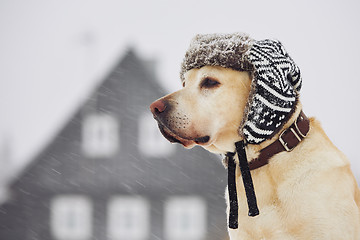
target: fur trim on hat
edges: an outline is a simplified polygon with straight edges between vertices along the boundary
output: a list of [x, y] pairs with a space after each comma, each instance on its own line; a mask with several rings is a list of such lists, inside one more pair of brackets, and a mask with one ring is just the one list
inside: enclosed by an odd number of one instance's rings
[[247, 51], [251, 48], [253, 41], [247, 34], [241, 33], [236, 33], [232, 34], [199, 34], [194, 37], [191, 42], [181, 66], [180, 77], [183, 82], [185, 72], [194, 68], [200, 68], [207, 65], [212, 66], [219, 66], [240, 71], [253, 71], [252, 64], [248, 62], [245, 56]]

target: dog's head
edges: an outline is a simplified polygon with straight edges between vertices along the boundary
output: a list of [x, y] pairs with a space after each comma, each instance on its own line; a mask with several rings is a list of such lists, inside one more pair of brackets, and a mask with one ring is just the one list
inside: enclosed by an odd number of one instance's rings
[[198, 69], [192, 69], [185, 73], [183, 84], [183, 88], [158, 100], [151, 104], [150, 108], [155, 118], [158, 122], [161, 132], [169, 141], [180, 143], [186, 147], [190, 148], [197, 144], [202, 146], [209, 151], [218, 153], [232, 150], [234, 142], [241, 139], [238, 133], [239, 124], [243, 117], [244, 109], [246, 105], [250, 90], [251, 82], [251, 75], [247, 72], [234, 70], [217, 66], [205, 66]]
[[299, 69], [288, 55], [279, 41], [272, 40], [254, 41], [245, 34], [215, 34], [197, 35], [193, 40], [185, 56], [181, 70], [181, 77], [183, 85], [183, 89], [168, 95], [152, 103], [150, 108], [159, 125], [160, 131], [169, 141], [180, 143], [189, 149], [197, 144], [212, 152], [222, 153], [234, 150], [234, 143], [243, 139], [248, 143], [258, 144], [270, 138], [279, 131], [295, 109], [298, 93], [301, 87], [301, 79]]

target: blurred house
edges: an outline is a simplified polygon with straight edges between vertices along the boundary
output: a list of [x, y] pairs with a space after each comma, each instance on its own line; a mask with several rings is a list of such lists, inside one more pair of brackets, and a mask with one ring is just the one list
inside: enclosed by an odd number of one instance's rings
[[176, 240], [217, 240], [227, 238], [224, 194], [226, 183], [226, 173], [218, 158], [200, 148], [185, 150], [180, 146], [170, 144], [161, 136], [149, 111], [149, 106], [151, 102], [164, 94], [155, 78], [153, 63], [140, 60], [133, 50], [129, 50], [105, 80], [97, 88], [49, 144], [9, 187], [10, 199], [0, 207], [0, 239], [9, 240], [31, 240], [35, 239], [50, 240], [106, 240], [153, 240], [157, 239]]

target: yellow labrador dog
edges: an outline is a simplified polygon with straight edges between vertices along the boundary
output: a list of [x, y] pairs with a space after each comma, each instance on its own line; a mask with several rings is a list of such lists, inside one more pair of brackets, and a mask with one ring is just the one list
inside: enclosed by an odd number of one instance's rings
[[[162, 133], [169, 141], [179, 143], [188, 148], [199, 145], [211, 152], [223, 154], [235, 151], [235, 142], [246, 141], [245, 150], [249, 164], [259, 157], [264, 149], [278, 141], [283, 148], [268, 154], [268, 160], [251, 170], [252, 179], [260, 214], [253, 217], [248, 216], [248, 204], [240, 169], [236, 168], [236, 187], [238, 206], [237, 218], [238, 228], [228, 228], [230, 240], [264, 239], [269, 240], [292, 239], [327, 239], [360, 240], [360, 192], [355, 179], [351, 171], [348, 159], [331, 142], [316, 119], [304, 120], [301, 103], [298, 98], [299, 82], [295, 82], [298, 86], [283, 88], [287, 94], [292, 87], [295, 98], [283, 95], [276, 87], [282, 84], [273, 84], [275, 77], [268, 82], [261, 77], [262, 72], [256, 61], [252, 61], [248, 54], [255, 48], [256, 42], [242, 35], [226, 35], [196, 36], [197, 45], [191, 47], [190, 53], [197, 56], [187, 60], [198, 63], [187, 68], [183, 63], [182, 76], [183, 88], [152, 103], [150, 107]], [[224, 59], [221, 55], [219, 60], [200, 60], [196, 57], [201, 54], [202, 42], [208, 47], [211, 41], [216, 44], [205, 51], [207, 56], [218, 54], [216, 45], [224, 38], [224, 49], [240, 47], [234, 38], [240, 38], [241, 48], [240, 65], [236, 66], [225, 61], [240, 53], [234, 51]], [[297, 141], [293, 147], [282, 138], [285, 131], [290, 132]], [[291, 111], [286, 110], [285, 105], [275, 106], [280, 101], [273, 101], [275, 95], [289, 104]], [[293, 63], [284, 50], [273, 47], [274, 52], [281, 51], [279, 56], [285, 56], [289, 63]], [[271, 129], [275, 115], [280, 112], [276, 125]], [[300, 121], [306, 122], [308, 128], [299, 129]], [[260, 102], [269, 108], [263, 114]], [[251, 121], [247, 124], [255, 129], [252, 133], [250, 128], [246, 129], [246, 121]], [[226, 196], [228, 206], [227, 215], [230, 209], [227, 191]], [[235, 154], [235, 162], [239, 164], [239, 158]], [[263, 83], [268, 83], [260, 92]], [[258, 111], [259, 115], [250, 113]], [[263, 129], [258, 126], [269, 126]], [[290, 74], [297, 75], [294, 71]], [[266, 46], [262, 49], [270, 49]]]

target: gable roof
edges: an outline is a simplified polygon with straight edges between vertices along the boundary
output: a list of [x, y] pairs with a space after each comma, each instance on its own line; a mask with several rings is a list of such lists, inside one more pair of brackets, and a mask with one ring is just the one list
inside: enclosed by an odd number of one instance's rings
[[[84, 192], [88, 193], [115, 192], [131, 194], [181, 194], [198, 193], [222, 195], [225, 183], [224, 180], [225, 172], [219, 160], [213, 155], [198, 147], [188, 151], [177, 145], [174, 153], [168, 156], [153, 158], [141, 154], [138, 149], [138, 141], [139, 131], [138, 126], [141, 115], [149, 112], [148, 107], [150, 103], [164, 94], [163, 90], [157, 82], [154, 75], [147, 67], [146, 63], [137, 56], [134, 50], [129, 50], [100, 85], [92, 92], [86, 102], [80, 106], [76, 112], [43, 151], [36, 157], [11, 186], [13, 190], [19, 190], [32, 194], [39, 193]], [[114, 115], [120, 121], [120, 150], [113, 158], [92, 159], [85, 156], [81, 150], [81, 137], [82, 121], [88, 113], [100, 112]]]

